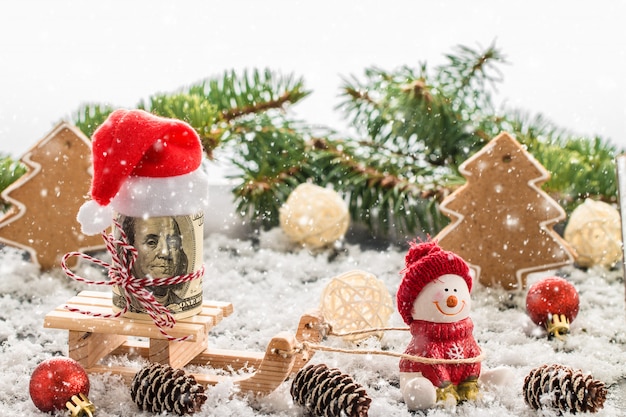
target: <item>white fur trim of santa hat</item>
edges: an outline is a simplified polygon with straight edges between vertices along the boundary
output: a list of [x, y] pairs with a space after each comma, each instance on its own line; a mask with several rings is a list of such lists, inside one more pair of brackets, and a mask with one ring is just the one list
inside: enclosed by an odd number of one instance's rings
[[209, 192], [209, 184], [208, 177], [201, 168], [188, 174], [170, 177], [129, 177], [122, 185], [118, 193], [107, 206], [101, 206], [93, 200], [86, 202], [79, 210], [77, 217], [83, 233], [87, 235], [97, 234], [111, 225], [112, 220], [116, 214], [142, 218], [168, 216], [191, 215], [205, 210], [208, 206]]

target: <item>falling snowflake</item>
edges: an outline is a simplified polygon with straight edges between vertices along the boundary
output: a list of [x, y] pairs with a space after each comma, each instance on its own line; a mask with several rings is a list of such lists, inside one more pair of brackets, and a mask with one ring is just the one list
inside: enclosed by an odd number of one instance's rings
[[461, 359], [465, 358], [463, 346], [455, 343], [448, 349], [447, 354], [448, 358], [453, 359]]

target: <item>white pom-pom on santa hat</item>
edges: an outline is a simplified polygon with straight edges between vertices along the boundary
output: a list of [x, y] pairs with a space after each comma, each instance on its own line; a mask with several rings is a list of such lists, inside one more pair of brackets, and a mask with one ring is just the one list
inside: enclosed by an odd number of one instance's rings
[[98, 205], [93, 199], [85, 203], [80, 207], [76, 218], [81, 225], [81, 232], [86, 235], [94, 235], [99, 233], [109, 227], [114, 214], [114, 210], [110, 205], [104, 206]]
[[84, 234], [97, 234], [111, 224], [115, 212], [133, 217], [153, 217], [175, 215], [192, 215], [202, 210], [208, 205], [208, 179], [201, 166], [203, 157], [200, 139], [194, 129], [183, 121], [159, 117], [142, 110], [115, 110], [93, 134], [92, 141], [93, 176], [91, 190], [92, 201], [85, 203], [77, 215]]

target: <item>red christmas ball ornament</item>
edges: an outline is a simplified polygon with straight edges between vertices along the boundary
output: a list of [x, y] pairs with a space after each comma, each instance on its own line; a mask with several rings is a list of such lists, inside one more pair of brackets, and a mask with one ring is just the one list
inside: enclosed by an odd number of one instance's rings
[[40, 363], [32, 373], [29, 386], [30, 397], [37, 408], [42, 411], [49, 412], [66, 409], [70, 410], [72, 416], [91, 416], [95, 408], [87, 398], [90, 388], [89, 378], [83, 367], [75, 360], [65, 357], [54, 357]]
[[529, 288], [526, 299], [526, 307], [528, 315], [535, 324], [546, 328], [550, 337], [553, 336], [560, 338], [565, 334], [569, 332], [570, 324], [577, 316], [579, 309], [579, 296], [577, 291], [571, 283], [560, 277], [549, 277], [535, 283]]

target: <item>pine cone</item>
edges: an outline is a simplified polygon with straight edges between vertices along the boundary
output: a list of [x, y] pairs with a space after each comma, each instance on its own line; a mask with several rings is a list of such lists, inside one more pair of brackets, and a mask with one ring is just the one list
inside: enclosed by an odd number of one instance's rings
[[175, 369], [168, 365], [153, 363], [138, 371], [131, 384], [131, 397], [140, 409], [157, 413], [165, 411], [174, 412], [179, 415], [190, 414], [200, 410], [207, 398], [204, 392], [204, 386], [198, 384], [192, 375], [188, 375], [181, 369]]
[[349, 375], [343, 374], [337, 369], [330, 369], [324, 364], [310, 365], [300, 370], [296, 375], [291, 387], [291, 394], [294, 402], [302, 406], [312, 415], [322, 417], [367, 417], [371, 400], [362, 386], [356, 383]]
[[573, 369], [562, 365], [545, 365], [531, 370], [524, 380], [523, 391], [524, 399], [529, 406], [537, 410], [544, 407], [552, 407], [564, 412], [574, 413], [579, 412], [595, 412], [602, 409], [606, 398], [607, 390], [604, 383], [595, 379], [590, 375], [583, 375], [582, 371]]

